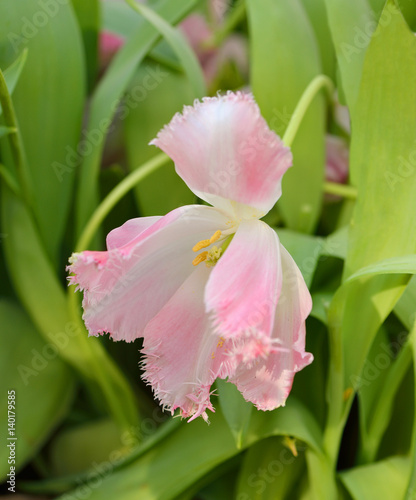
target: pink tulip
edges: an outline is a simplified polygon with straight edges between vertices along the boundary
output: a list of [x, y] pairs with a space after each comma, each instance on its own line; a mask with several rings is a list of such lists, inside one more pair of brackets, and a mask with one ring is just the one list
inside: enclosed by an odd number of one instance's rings
[[[199, 60], [208, 86], [212, 85], [223, 67], [229, 62], [233, 62], [242, 75], [248, 75], [248, 44], [245, 37], [236, 33], [230, 34], [219, 47], [214, 47], [210, 46], [209, 42], [214, 35], [214, 31], [208, 24], [205, 18], [199, 14], [191, 14], [181, 22], [180, 27]], [[223, 22], [223, 18], [217, 23], [220, 24]]]
[[266, 124], [251, 94], [229, 93], [225, 96], [206, 98], [176, 115], [151, 143], [159, 147], [174, 160], [177, 172], [197, 196], [213, 206], [197, 205], [180, 207], [163, 217], [149, 217], [130, 220], [107, 235], [107, 252], [87, 251], [71, 256], [70, 281], [84, 291], [84, 321], [92, 336], [108, 332], [114, 340], [132, 341], [140, 336], [144, 338], [144, 379], [152, 385], [155, 395], [172, 414], [177, 407], [182, 417], [207, 417], [206, 410], [215, 411], [210, 401], [211, 387], [216, 378], [226, 378], [237, 386], [245, 398], [262, 410], [272, 410], [285, 404], [293, 383], [294, 374], [313, 361], [313, 356], [305, 351], [305, 320], [311, 309], [311, 297], [300, 272], [290, 255], [280, 243], [276, 232], [260, 219], [272, 208], [281, 194], [281, 178], [292, 162], [291, 152]]
[[333, 135], [327, 134], [326, 137], [326, 180], [336, 183], [346, 183], [348, 178], [349, 170], [349, 151], [347, 143], [344, 139]]
[[99, 57], [100, 71], [103, 72], [109, 65], [111, 61], [115, 55], [124, 44], [124, 38], [108, 31], [101, 31], [99, 37]]

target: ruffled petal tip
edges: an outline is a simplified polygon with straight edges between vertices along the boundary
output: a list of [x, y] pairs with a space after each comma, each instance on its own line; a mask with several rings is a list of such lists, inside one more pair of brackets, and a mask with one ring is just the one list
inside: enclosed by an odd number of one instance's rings
[[106, 264], [108, 256], [107, 252], [93, 251], [85, 251], [80, 253], [73, 253], [69, 259], [69, 265], [65, 269], [71, 274], [67, 278], [70, 285], [76, 285], [75, 291], [81, 290], [81, 291], [90, 289], [97, 271], [102, 270]]

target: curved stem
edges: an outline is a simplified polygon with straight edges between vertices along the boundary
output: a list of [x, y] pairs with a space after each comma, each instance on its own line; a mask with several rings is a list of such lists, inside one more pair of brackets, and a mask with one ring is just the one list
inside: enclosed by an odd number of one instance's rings
[[75, 252], [80, 252], [86, 249], [93, 238], [102, 222], [115, 205], [124, 197], [124, 195], [143, 179], [169, 161], [169, 157], [162, 153], [153, 158], [131, 173], [116, 186], [99, 205], [91, 217], [83, 231], [75, 247]]
[[357, 189], [352, 186], [337, 183], [329, 182], [324, 182], [324, 193], [340, 196], [348, 199], [355, 200], [358, 194]]
[[293, 114], [283, 137], [283, 142], [290, 148], [302, 121], [310, 105], [317, 94], [320, 90], [324, 89], [328, 92], [328, 96], [331, 100], [334, 93], [334, 86], [332, 80], [328, 77], [324, 75], [319, 75], [313, 79], [304, 92], [297, 105]]

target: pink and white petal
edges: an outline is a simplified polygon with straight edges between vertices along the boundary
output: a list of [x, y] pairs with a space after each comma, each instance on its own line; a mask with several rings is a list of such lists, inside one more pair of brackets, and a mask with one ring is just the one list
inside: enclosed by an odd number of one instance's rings
[[71, 276], [70, 281], [84, 291], [83, 307], [84, 311], [83, 319], [91, 335], [97, 335], [108, 331], [114, 340], [132, 341], [142, 335], [146, 324], [155, 316], [174, 294], [194, 269], [192, 261], [195, 257], [192, 247], [200, 240], [209, 238], [217, 229], [225, 230], [227, 219], [222, 213], [211, 207], [201, 206], [188, 206], [174, 210], [146, 229], [126, 245], [106, 252], [84, 252], [73, 255], [69, 269], [76, 276]]
[[[273, 333], [273, 339], [281, 346], [291, 349], [292, 347], [301, 354], [302, 360], [305, 356], [305, 365], [313, 361], [313, 355], [305, 352], [305, 321], [309, 314], [312, 308], [312, 299], [299, 268], [287, 250], [280, 244], [281, 259], [283, 274], [282, 291], [278, 302]], [[299, 366], [295, 364], [295, 371], [299, 371], [304, 366]]]
[[292, 163], [292, 156], [289, 148], [285, 147], [279, 137], [269, 128], [251, 94], [229, 92], [224, 96], [205, 98], [202, 103], [196, 101], [193, 107], [185, 107], [182, 115], [177, 113], [171, 121], [150, 144], [156, 145], [170, 156], [175, 163], [176, 170], [193, 192], [206, 201], [223, 210], [227, 210], [228, 200], [255, 208], [258, 217], [267, 213], [281, 195], [281, 178]]
[[285, 404], [293, 383], [294, 372], [284, 368], [287, 363], [287, 359], [284, 352], [274, 352], [269, 354], [266, 360], [260, 358], [248, 366], [240, 365], [234, 376], [229, 378], [229, 382], [234, 383], [247, 401], [251, 402], [260, 410], [266, 411], [275, 409]]
[[217, 330], [226, 338], [236, 338], [248, 336], [270, 337], [272, 332], [276, 306], [281, 288], [280, 247], [277, 235], [268, 225], [261, 221], [242, 221], [229, 246], [214, 268], [207, 285], [205, 293], [206, 312], [210, 313]]
[[230, 375], [235, 368], [227, 355], [226, 341], [215, 335], [205, 310], [203, 298], [204, 290], [210, 271], [206, 266], [198, 266], [195, 270], [158, 314], [149, 322], [144, 332], [144, 346], [142, 351], [146, 357], [143, 363], [145, 371], [143, 377], [152, 387], [156, 397], [161, 401], [162, 405], [173, 413], [179, 407], [182, 417], [193, 419], [200, 415], [207, 421], [206, 409], [215, 411], [210, 401], [211, 385], [218, 376], [224, 378]]
[[162, 218], [158, 216], [152, 217], [140, 217], [128, 220], [121, 226], [111, 231], [106, 237], [107, 250], [112, 250], [126, 245], [130, 243], [147, 229], [152, 226]]
[[258, 409], [265, 410], [271, 410], [284, 405], [292, 387], [295, 374], [313, 361], [313, 354], [305, 352], [305, 320], [311, 309], [311, 297], [300, 272], [293, 260], [285, 248], [281, 245], [281, 257], [283, 272], [283, 279], [282, 290], [276, 311], [273, 335], [274, 346], [272, 351], [267, 357], [259, 357], [253, 362], [247, 364], [241, 363], [235, 373], [230, 379], [242, 393], [245, 399], [255, 404]]

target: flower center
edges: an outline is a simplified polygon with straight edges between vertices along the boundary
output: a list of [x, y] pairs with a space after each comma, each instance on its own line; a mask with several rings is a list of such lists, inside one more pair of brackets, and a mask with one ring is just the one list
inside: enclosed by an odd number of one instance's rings
[[[220, 258], [226, 249], [233, 238], [234, 234], [232, 234], [225, 238], [224, 242], [220, 247], [214, 246], [212, 248], [201, 253], [191, 262], [195, 266], [205, 261], [207, 267], [213, 267], [217, 262]], [[211, 245], [213, 243], [217, 242], [224, 234], [219, 230], [217, 230], [210, 239], [202, 240], [197, 243], [193, 248], [193, 251], [196, 252]]]

